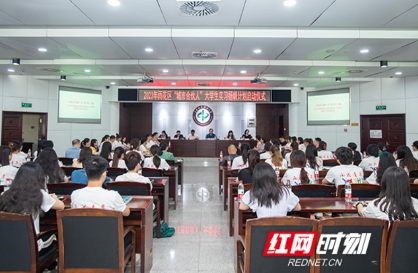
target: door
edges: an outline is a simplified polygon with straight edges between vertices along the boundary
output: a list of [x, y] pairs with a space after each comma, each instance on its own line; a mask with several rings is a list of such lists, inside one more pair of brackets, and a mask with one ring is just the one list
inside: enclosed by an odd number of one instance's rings
[[377, 144], [381, 142], [385, 142], [388, 148], [388, 152], [392, 153], [401, 145], [406, 145], [405, 118], [405, 114], [397, 114], [395, 115], [369, 115], [361, 116], [361, 151], [366, 151], [367, 146], [370, 144]]
[[8, 145], [11, 141], [15, 140], [22, 141], [22, 114], [20, 113], [11, 113], [3, 112], [2, 129], [2, 145]]

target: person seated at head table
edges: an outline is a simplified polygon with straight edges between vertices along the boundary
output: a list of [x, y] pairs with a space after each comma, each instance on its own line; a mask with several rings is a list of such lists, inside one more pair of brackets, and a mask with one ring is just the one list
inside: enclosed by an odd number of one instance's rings
[[305, 154], [301, 151], [297, 150], [292, 152], [290, 156], [290, 161], [293, 168], [287, 170], [283, 177], [283, 181], [285, 182], [289, 181], [292, 186], [296, 185], [307, 184], [315, 184], [315, 177], [314, 170], [310, 168], [306, 167], [306, 159]]
[[379, 158], [378, 166], [376, 167], [372, 173], [363, 183], [368, 184], [372, 184], [381, 185], [382, 178], [384, 173], [388, 168], [393, 166], [396, 167], [397, 165], [395, 159], [391, 154], [387, 153], [386, 154], [382, 154]]
[[225, 138], [231, 140], [235, 140], [235, 137], [232, 130], [231, 129], [228, 133], [227, 137]]
[[137, 152], [141, 157], [142, 162], [145, 159], [144, 156], [140, 150], [141, 142], [138, 138], [135, 138], [131, 140], [132, 150], [133, 152]]
[[131, 181], [135, 182], [148, 183], [151, 185], [151, 190], [152, 188], [152, 184], [149, 178], [138, 174], [139, 171], [141, 167], [141, 158], [138, 152], [129, 152], [125, 157], [124, 159], [128, 172], [122, 175], [116, 177], [115, 182], [122, 181]]
[[[88, 184], [88, 178], [86, 175], [86, 171], [84, 167], [86, 160], [92, 157], [97, 157], [99, 156], [90, 155], [86, 155], [83, 160], [83, 169], [76, 170], [72, 172], [71, 177], [71, 182], [73, 183], [77, 183]], [[106, 182], [111, 182], [113, 180], [106, 176], [103, 185], [106, 186]]]
[[412, 145], [413, 152], [412, 152], [414, 157], [418, 160], [418, 141], [414, 141]]
[[188, 135], [188, 139], [191, 140], [199, 140], [199, 138], [197, 134], [196, 134], [194, 129], [192, 129], [191, 132], [192, 133]]
[[64, 172], [60, 167], [58, 162], [58, 158], [56, 152], [51, 148], [46, 148], [42, 150], [42, 151], [38, 156], [35, 162], [39, 164], [41, 167], [45, 175], [45, 180], [48, 184], [64, 182], [68, 182], [68, 178], [66, 176]]
[[264, 147], [265, 152], [261, 154], [260, 155], [260, 159], [268, 159], [272, 157], [271, 147], [274, 145], [270, 142], [267, 142]]
[[2, 178], [0, 182], [0, 185], [5, 185], [3, 186], [9, 187], [15, 178], [16, 174], [17, 174], [18, 168], [14, 167], [10, 164], [10, 162], [12, 158], [12, 152], [10, 147], [3, 145], [5, 146], [0, 146], [0, 177]]
[[231, 167], [232, 165], [232, 161], [237, 157], [238, 157], [237, 153], [237, 149], [235, 145], [232, 144], [228, 146], [228, 156], [225, 156], [222, 161], [221, 163], [220, 170], [223, 170], [223, 167], [227, 165], [227, 161], [230, 160], [231, 160]]
[[174, 153], [168, 152], [168, 148], [169, 148], [167, 143], [165, 142], [161, 142], [160, 144], [160, 148], [162, 152], [163, 153], [159, 156], [161, 159], [170, 160], [174, 160], [175, 164], [176, 163], [178, 162], [176, 158], [175, 158], [173, 154]]
[[357, 148], [357, 144], [353, 142], [349, 142], [347, 146], [353, 151], [353, 157], [354, 155], [353, 161], [355, 161], [362, 160], [363, 158], [362, 154], [356, 150]]
[[72, 147], [66, 150], [65, 155], [66, 158], [78, 158], [80, 153], [80, 144], [81, 144], [79, 139], [74, 139], [72, 142]]
[[413, 155], [410, 149], [410, 148], [405, 145], [402, 145], [397, 148], [397, 152], [395, 156], [397, 166], [404, 168], [406, 167], [407, 168], [409, 172], [414, 170], [418, 170], [418, 161]]
[[85, 156], [93, 154], [92, 148], [91, 150], [90, 147], [85, 147], [81, 149], [80, 154], [78, 159], [75, 159], [74, 157], [72, 167], [77, 168], [82, 168], [82, 162]]
[[378, 153], [379, 155], [379, 150], [376, 144], [371, 144], [367, 146], [367, 156], [363, 159], [359, 165], [359, 167], [363, 169], [363, 170], [372, 171], [373, 171], [378, 167], [379, 163], [379, 158]]
[[112, 161], [109, 162], [109, 167], [127, 169], [127, 167], [125, 163], [125, 151], [123, 147], [117, 147], [114, 152]]
[[8, 144], [11, 149], [12, 153], [12, 158], [9, 163], [11, 165], [18, 168], [27, 162], [27, 156], [20, 154], [21, 149], [22, 147], [22, 143], [19, 141], [14, 140]]
[[301, 207], [299, 203], [299, 198], [290, 190], [281, 183], [277, 183], [277, 177], [274, 171], [269, 164], [261, 162], [255, 166], [253, 173], [251, 189], [245, 193], [239, 206], [239, 210], [246, 210], [250, 209], [256, 213], [258, 218], [271, 217], [281, 217], [286, 216], [288, 212], [301, 210]]
[[392, 166], [387, 169], [383, 175], [381, 183], [382, 184], [381, 191], [378, 198], [371, 201], [365, 202], [365, 204], [358, 202], [353, 205], [357, 209], [360, 216], [364, 217], [381, 219], [386, 220], [401, 220], [418, 219], [418, 200], [412, 197], [411, 196], [410, 186], [408, 174], [400, 167]]
[[144, 167], [146, 168], [161, 169], [166, 171], [171, 169], [171, 168], [165, 159], [160, 158], [160, 157], [162, 154], [161, 148], [159, 146], [155, 145], [153, 146], [152, 146], [150, 152], [151, 150], [152, 157], [145, 158], [144, 163]]
[[[327, 151], [327, 143], [323, 141], [321, 141], [319, 145], [318, 156], [320, 158], [324, 160], [333, 159], [334, 159], [334, 157], [331, 151]], [[350, 150], [351, 152], [351, 149]]]
[[159, 138], [164, 140], [165, 139], [169, 139], [169, 137], [166, 133], [165, 130], [163, 130], [160, 136], [159, 137]]
[[314, 146], [315, 145], [319, 152], [319, 148], [320, 142], [323, 140], [321, 138], [317, 137], [316, 137], [313, 142]]
[[248, 154], [248, 167], [244, 168], [239, 171], [237, 179], [237, 183], [239, 183], [239, 181], [243, 181], [243, 184], [250, 184], [252, 183], [253, 175], [253, 171], [256, 166], [260, 161], [260, 157], [258, 152], [255, 150], [250, 150]]
[[334, 166], [327, 172], [326, 177], [322, 180], [322, 184], [334, 184], [337, 189], [339, 185], [343, 185], [347, 183], [354, 184], [358, 183], [362, 183], [364, 174], [362, 169], [354, 165], [352, 165], [353, 161], [353, 156], [352, 152], [349, 148], [345, 147], [339, 147], [335, 152], [339, 166]]
[[206, 140], [211, 139], [216, 139], [216, 134], [213, 133], [213, 129], [211, 129], [213, 128], [209, 129], [209, 133], [207, 134], [205, 138]]
[[279, 167], [279, 169], [287, 169], [288, 163], [289, 162], [285, 159], [283, 159], [281, 151], [279, 146], [275, 145], [271, 145], [270, 148], [271, 158], [266, 159], [266, 161], [265, 162], [272, 166], [273, 170], [274, 169], [277, 167]]
[[241, 138], [242, 139], [247, 139], [252, 140], [253, 138], [251, 135], [249, 130], [247, 128], [244, 132], [244, 133]]
[[305, 154], [307, 161], [307, 167], [312, 169], [315, 170], [315, 165], [319, 166], [318, 167], [318, 170], [322, 170], [323, 168], [323, 160], [318, 157], [318, 153], [317, 148], [312, 144], [310, 144], [306, 147]]
[[97, 156], [89, 156], [83, 163], [88, 181], [87, 187], [73, 191], [71, 195], [71, 208], [92, 208], [114, 210], [122, 212], [123, 216], [127, 216], [130, 214], [130, 210], [126, 205], [124, 201], [117, 191], [107, 190], [102, 187], [107, 177], [106, 177], [108, 162], [104, 158]]
[[298, 137], [296, 143], [297, 141], [299, 150], [303, 151], [304, 152], [306, 148], [306, 146], [304, 144], [303, 139], [302, 137]]
[[288, 144], [284, 136], [282, 135], [280, 136], [279, 137], [279, 141], [281, 146], [284, 147]]
[[150, 147], [154, 145], [158, 145], [159, 147], [160, 143], [158, 140], [158, 136], [159, 136], [157, 132], [155, 132], [151, 135], [151, 139], [150, 142], [152, 145]]
[[185, 139], [183, 135], [182, 135], [180, 130], [177, 130], [176, 135], [174, 135], [174, 139], [179, 139], [180, 140]]

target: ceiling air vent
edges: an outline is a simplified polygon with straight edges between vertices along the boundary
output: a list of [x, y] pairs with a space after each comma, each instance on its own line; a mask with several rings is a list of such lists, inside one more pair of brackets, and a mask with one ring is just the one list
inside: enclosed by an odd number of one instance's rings
[[199, 51], [201, 52], [192, 52], [192, 56], [193, 58], [202, 59], [212, 59], [217, 57], [217, 53], [215, 52], [205, 52]]
[[218, 5], [212, 2], [206, 1], [184, 1], [186, 2], [181, 2], [180, 8], [180, 12], [182, 16], [194, 16], [199, 17], [215, 15], [219, 13], [220, 9]]
[[348, 70], [344, 72], [352, 74], [358, 73], [361, 73], [365, 71], [363, 70]]
[[37, 68], [37, 69], [42, 71], [54, 73], [59, 72], [61, 72], [61, 70], [56, 68], [44, 67], [40, 67], [42, 68]]

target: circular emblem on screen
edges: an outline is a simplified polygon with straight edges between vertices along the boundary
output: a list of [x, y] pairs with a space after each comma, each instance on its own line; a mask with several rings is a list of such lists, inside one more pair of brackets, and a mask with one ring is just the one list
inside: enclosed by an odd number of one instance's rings
[[205, 105], [201, 105], [201, 106], [196, 107], [193, 112], [193, 119], [196, 124], [200, 126], [205, 126], [209, 125], [212, 122], [214, 114], [211, 108]]

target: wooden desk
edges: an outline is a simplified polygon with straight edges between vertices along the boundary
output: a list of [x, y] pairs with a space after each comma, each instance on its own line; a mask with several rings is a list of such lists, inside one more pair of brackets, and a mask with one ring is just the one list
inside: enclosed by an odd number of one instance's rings
[[177, 191], [178, 179], [178, 167], [176, 166], [172, 166], [170, 170], [167, 171], [163, 170], [163, 176], [169, 177], [169, 197], [174, 199], [174, 210], [176, 210], [177, 201], [178, 189]]
[[219, 165], [218, 168], [219, 186], [219, 196], [221, 193], [221, 189], [223, 182], [223, 176], [222, 176], [223, 174], [221, 170], [220, 169], [222, 162], [219, 158], [218, 160]]
[[[223, 207], [225, 212], [227, 209], [227, 201], [226, 201], [228, 197], [228, 179], [230, 178], [234, 171], [240, 171], [238, 170], [233, 170], [224, 168], [222, 171], [223, 175], [222, 174], [223, 178]], [[235, 178], [236, 180], [236, 177], [232, 177]]]
[[234, 207], [233, 203], [235, 199], [238, 195], [238, 184], [235, 177], [229, 177], [228, 180], [228, 206], [228, 228], [229, 236], [233, 236], [233, 231], [232, 226], [234, 215]]
[[[255, 140], [247, 141], [249, 140], [171, 140], [171, 146], [169, 150], [171, 152], [177, 157], [219, 157], [220, 151], [222, 151], [224, 156], [228, 155], [227, 149], [229, 145], [234, 144], [237, 148], [240, 143], [249, 143], [251, 148], [257, 145]], [[168, 143], [169, 139], [164, 142]]]
[[181, 194], [183, 197], [183, 191], [184, 187], [183, 176], [184, 176], [183, 171], [184, 170], [183, 165], [183, 161], [182, 159], [178, 159], [178, 162], [174, 165], [178, 167], [178, 185], [182, 186], [181, 187]]
[[[149, 196], [133, 196], [131, 201], [127, 205], [131, 211], [130, 215], [126, 217], [123, 217], [124, 226], [134, 226], [136, 233], [136, 247], [135, 252], [141, 254], [141, 273], [150, 272], [153, 261], [153, 205], [153, 197]], [[53, 229], [57, 229], [57, 219], [55, 210], [49, 210], [40, 221], [40, 227], [41, 231]], [[70, 209], [71, 203], [71, 195], [64, 195], [65, 199], [64, 201], [66, 209]]]
[[167, 223], [168, 226], [169, 222], [169, 212], [168, 214], [169, 208], [168, 210], [169, 202], [169, 178], [167, 177], [149, 177], [150, 180], [155, 180], [152, 184], [153, 188], [152, 189], [152, 195], [154, 196], [158, 196], [160, 203], [160, 214], [162, 218], [160, 219]]

